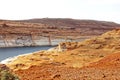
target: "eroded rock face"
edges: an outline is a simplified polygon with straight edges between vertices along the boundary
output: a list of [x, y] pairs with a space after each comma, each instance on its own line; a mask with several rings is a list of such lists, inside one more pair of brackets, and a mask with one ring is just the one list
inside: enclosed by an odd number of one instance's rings
[[[47, 45], [45, 46], [50, 45], [51, 45], [58, 45], [56, 44], [62, 41], [58, 39], [53, 39], [51, 40], [51, 44], [50, 44], [49, 39], [48, 37], [45, 37], [37, 35], [33, 36], [35, 35], [23, 34], [10, 34], [2, 35], [1, 33], [0, 38], [0, 47], [10, 47], [25, 46], [42, 46]], [[64, 39], [63, 41], [65, 41]]]
[[18, 34], [17, 35], [11, 34], [7, 34], [5, 35], [1, 35], [0, 43], [1, 41], [0, 46], [1, 47], [8, 47], [21, 46], [31, 46], [32, 44], [32, 40], [30, 35], [25, 35], [25, 36], [21, 34], [22, 35]]

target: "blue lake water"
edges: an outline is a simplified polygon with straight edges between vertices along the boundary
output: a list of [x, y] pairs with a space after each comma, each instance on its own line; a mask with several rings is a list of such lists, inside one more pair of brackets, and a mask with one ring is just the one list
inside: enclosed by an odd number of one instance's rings
[[0, 48], [0, 61], [5, 59], [11, 57], [17, 56], [22, 54], [29, 53], [42, 50], [46, 50], [52, 47], [53, 46], [41, 46], [43, 47], [39, 46], [37, 47], [16, 47], [4, 48]]

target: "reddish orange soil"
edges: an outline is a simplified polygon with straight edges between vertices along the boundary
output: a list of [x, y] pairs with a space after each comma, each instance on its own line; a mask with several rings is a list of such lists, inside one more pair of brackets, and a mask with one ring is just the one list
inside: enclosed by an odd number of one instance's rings
[[[44, 65], [42, 66], [32, 66], [28, 69], [24, 70], [19, 70], [15, 72], [16, 74], [20, 75], [21, 79], [22, 80], [119, 80], [120, 78], [120, 72], [119, 74], [120, 68], [109, 68], [107, 67], [103, 69], [94, 67], [90, 68], [91, 67], [87, 68], [82, 68], [64, 67], [52, 65]], [[113, 63], [112, 65], [114, 65]]]
[[102, 59], [97, 62], [90, 64], [89, 67], [103, 68], [110, 68], [111, 69], [116, 68], [114, 69], [120, 68], [120, 53], [114, 53], [112, 54], [111, 54]]
[[20, 75], [21, 79], [22, 80], [119, 80], [120, 78], [120, 59], [119, 61], [120, 57], [120, 53], [117, 53], [110, 55], [95, 63], [91, 63], [93, 64], [87, 67], [81, 68], [65, 67], [60, 66], [62, 65], [58, 65], [54, 64], [50, 65], [45, 64], [41, 66], [31, 66], [30, 68], [23, 70], [19, 70], [15, 72], [16, 74]]

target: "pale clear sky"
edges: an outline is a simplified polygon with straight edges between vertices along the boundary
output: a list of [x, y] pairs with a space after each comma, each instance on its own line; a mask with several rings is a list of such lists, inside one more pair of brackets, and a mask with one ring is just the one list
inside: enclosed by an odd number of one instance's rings
[[5, 19], [16, 20], [23, 19], [40, 18], [46, 18], [44, 17], [53, 18], [66, 18], [83, 19], [92, 19], [96, 20], [113, 21], [119, 23], [120, 23], [120, 0], [0, 0], [0, 19]]

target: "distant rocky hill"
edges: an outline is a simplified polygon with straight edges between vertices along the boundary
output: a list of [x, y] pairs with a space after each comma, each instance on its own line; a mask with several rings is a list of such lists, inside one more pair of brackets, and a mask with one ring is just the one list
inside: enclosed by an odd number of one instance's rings
[[91, 20], [82, 20], [76, 19], [64, 18], [66, 19], [62, 18], [64, 19], [60, 18], [43, 18], [41, 19], [36, 19], [22, 20], [22, 22], [38, 23], [40, 23], [55, 27], [60, 28], [64, 28], [62, 29], [67, 28], [72, 28], [70, 29], [78, 28], [76, 29], [80, 30], [81, 34], [86, 35], [84, 34], [91, 35], [98, 35], [103, 33], [109, 30], [116, 29], [114, 28], [119, 28], [120, 26], [120, 24], [119, 24], [112, 22], [103, 21]]
[[22, 20], [18, 21], [17, 19], [16, 21], [10, 20], [0, 20], [0, 47], [8, 47], [25, 46], [35, 46], [52, 45], [56, 45], [60, 42], [69, 41], [81, 41], [85, 39], [90, 38], [92, 36], [96, 36], [101, 34], [105, 32], [113, 29], [117, 29], [120, 28], [120, 24], [119, 24], [112, 22], [101, 21], [89, 20], [85, 20], [67, 19], [63, 19], [55, 18], [57, 19], [51, 18], [44, 18], [42, 19], [38, 19]]

